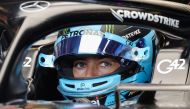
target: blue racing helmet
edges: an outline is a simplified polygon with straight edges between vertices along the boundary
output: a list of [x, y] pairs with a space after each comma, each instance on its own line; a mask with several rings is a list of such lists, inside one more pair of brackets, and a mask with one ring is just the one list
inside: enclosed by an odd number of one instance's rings
[[[58, 87], [59, 92], [63, 95], [65, 99], [89, 102], [100, 105], [111, 106], [115, 104], [114, 92], [117, 85], [121, 83], [146, 83], [150, 82], [152, 73], [153, 60], [155, 52], [154, 45], [155, 39], [156, 39], [154, 30], [147, 29], [134, 26], [118, 25], [87, 25], [85, 26], [81, 26], [66, 28], [60, 31], [57, 39], [54, 45], [54, 54], [55, 58], [54, 65], [58, 71], [59, 77], [59, 83]], [[119, 62], [119, 67], [110, 73], [96, 76], [88, 77], [81, 77], [77, 78], [74, 73], [73, 68], [75, 61], [81, 59], [87, 58], [89, 57], [104, 58], [106, 57], [114, 59], [118, 64]], [[120, 94], [120, 99], [123, 103], [129, 101], [136, 102], [141, 92], [137, 91], [130, 91], [122, 90]], [[79, 68], [85, 65], [80, 64]]]

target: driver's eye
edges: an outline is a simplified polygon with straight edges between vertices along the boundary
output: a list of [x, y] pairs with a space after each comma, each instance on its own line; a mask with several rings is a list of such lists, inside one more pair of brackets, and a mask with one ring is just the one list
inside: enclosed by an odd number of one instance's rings
[[82, 61], [76, 61], [78, 62], [74, 62], [74, 67], [80, 69], [84, 68], [88, 65], [84, 62]]
[[99, 65], [101, 65], [99, 66], [104, 68], [112, 66], [113, 65], [109, 62], [105, 61], [101, 61]]

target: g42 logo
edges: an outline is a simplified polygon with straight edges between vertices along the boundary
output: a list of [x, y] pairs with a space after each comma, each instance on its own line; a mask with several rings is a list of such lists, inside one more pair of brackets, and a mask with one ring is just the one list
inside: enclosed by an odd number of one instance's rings
[[[177, 70], [175, 69], [181, 70], [185, 69], [184, 64], [185, 66], [185, 59], [177, 59], [173, 60], [167, 59], [163, 59], [165, 60], [160, 61], [157, 66], [157, 69], [159, 73], [163, 74], [167, 74], [171, 72], [173, 70]], [[168, 65], [165, 70], [162, 68], [161, 67], [162, 64], [166, 65], [163, 63], [168, 63]]]

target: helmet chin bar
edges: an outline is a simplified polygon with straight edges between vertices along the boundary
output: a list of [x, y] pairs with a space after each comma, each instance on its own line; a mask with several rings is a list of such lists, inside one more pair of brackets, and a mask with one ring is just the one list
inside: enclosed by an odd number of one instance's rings
[[57, 87], [60, 92], [65, 96], [76, 97], [82, 97], [93, 96], [97, 95], [104, 94], [114, 91], [116, 86], [120, 83], [121, 79], [121, 76], [117, 74], [113, 75], [107, 76], [106, 77], [90, 79], [82, 80], [73, 80], [62, 78], [59, 79], [59, 86]]
[[134, 84], [128, 83], [130, 84], [125, 83], [127, 84], [122, 83], [124, 84], [119, 84], [116, 88], [115, 94], [116, 108], [116, 109], [120, 109], [121, 104], [120, 99], [120, 90], [129, 90], [144, 91], [190, 91], [190, 85], [182, 85], [178, 84], [180, 85], [174, 84], [150, 84], [144, 83]]

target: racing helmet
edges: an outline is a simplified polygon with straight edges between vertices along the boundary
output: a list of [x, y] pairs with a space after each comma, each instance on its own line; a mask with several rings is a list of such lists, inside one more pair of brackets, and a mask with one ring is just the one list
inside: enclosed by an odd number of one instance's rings
[[[78, 26], [64, 29], [59, 31], [58, 37], [54, 45], [54, 57], [55, 55], [54, 65], [58, 72], [59, 78], [59, 84], [57, 87], [58, 91], [62, 94], [65, 99], [70, 100], [74, 100], [80, 102], [88, 102], [99, 105], [111, 106], [115, 104], [115, 97], [114, 92], [117, 85], [121, 83], [146, 83], [150, 82], [152, 73], [152, 68], [155, 55], [155, 42], [156, 36], [154, 30], [148, 29], [142, 27], [121, 25], [87, 25], [83, 26]], [[89, 58], [88, 57], [104, 58], [107, 57], [111, 58], [115, 60], [119, 63], [119, 67], [110, 73], [88, 77], [75, 77], [73, 69], [75, 61], [79, 59]], [[142, 92], [138, 91], [133, 91], [122, 90], [120, 93], [120, 101], [123, 102], [127, 101], [136, 102]]]

